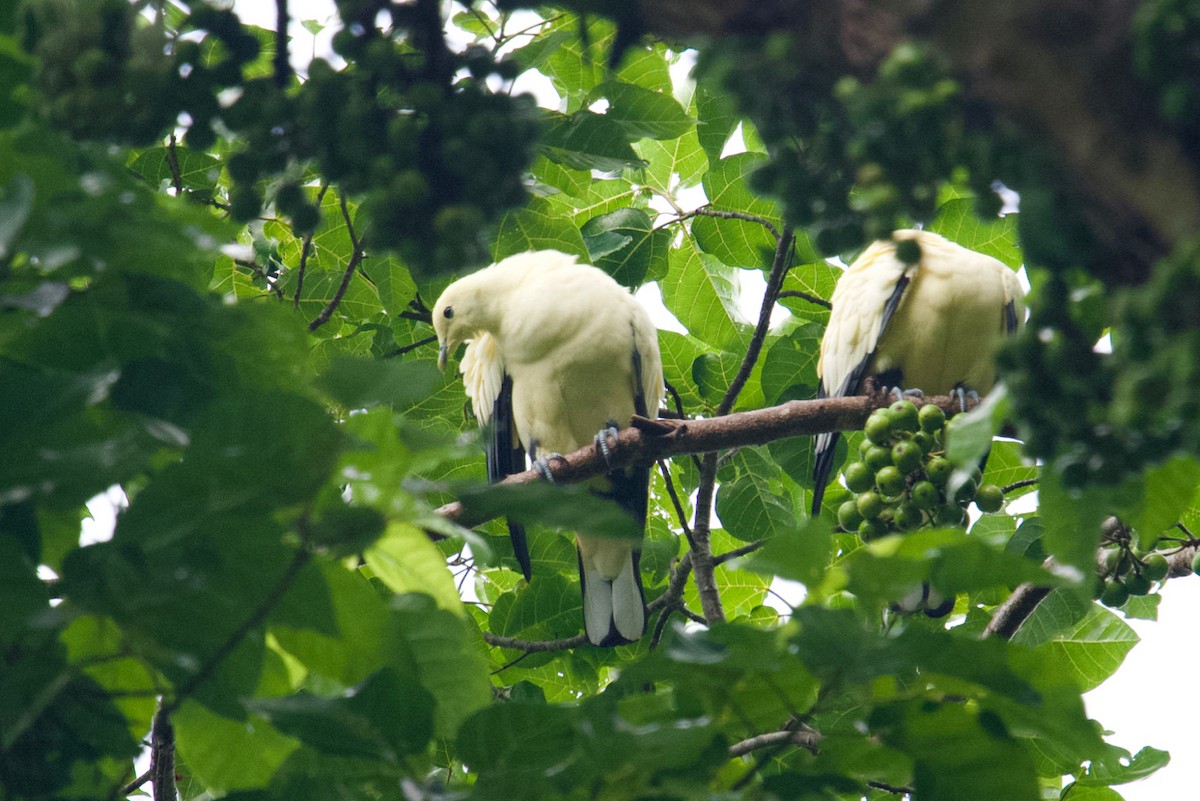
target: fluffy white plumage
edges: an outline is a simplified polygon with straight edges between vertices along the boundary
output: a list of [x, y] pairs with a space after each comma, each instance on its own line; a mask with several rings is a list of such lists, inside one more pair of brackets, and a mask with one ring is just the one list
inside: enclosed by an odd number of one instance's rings
[[[656, 328], [645, 310], [626, 289], [598, 268], [577, 264], [576, 257], [551, 250], [514, 255], [451, 284], [434, 305], [433, 322], [440, 342], [440, 361], [461, 342], [468, 342], [460, 367], [477, 419], [501, 430], [509, 421], [493, 418], [511, 413], [512, 434], [532, 457], [573, 451], [592, 442], [597, 432], [612, 422], [625, 426], [635, 412], [656, 412], [664, 391]], [[635, 546], [626, 540], [577, 536], [583, 585], [585, 629], [593, 644], [611, 644], [639, 639], [645, 628], [645, 609]], [[614, 472], [603, 485], [623, 506], [644, 517], [647, 470]], [[510, 406], [505, 405], [506, 378], [511, 381]], [[513, 449], [494, 440], [494, 447]]]
[[[818, 397], [843, 397], [860, 393], [866, 376], [878, 376], [888, 386], [920, 389], [929, 394], [945, 394], [959, 387], [985, 393], [995, 384], [995, 366], [993, 353], [998, 337], [1019, 329], [1024, 323], [1024, 292], [1014, 272], [1000, 261], [961, 246], [929, 231], [899, 230], [890, 239], [873, 243], [846, 269], [833, 292], [830, 321], [821, 343], [818, 373], [821, 383]], [[823, 434], [816, 438], [814, 514], [818, 511], [832, 461], [836, 434]], [[896, 242], [914, 239], [922, 251], [919, 261], [909, 265], [896, 258]]]

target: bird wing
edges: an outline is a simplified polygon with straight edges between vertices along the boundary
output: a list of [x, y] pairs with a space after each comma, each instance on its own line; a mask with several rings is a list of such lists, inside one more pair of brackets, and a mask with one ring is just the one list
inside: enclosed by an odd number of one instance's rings
[[[526, 467], [524, 451], [516, 433], [512, 404], [512, 377], [507, 375], [495, 338], [484, 332], [468, 343], [460, 366], [466, 391], [477, 419], [487, 432], [485, 445], [488, 481], [495, 483], [514, 473], [525, 471]], [[510, 518], [507, 523], [515, 556], [527, 581], [531, 580], [531, 564], [526, 533], [523, 525]]]
[[[888, 323], [894, 315], [910, 283], [910, 272], [915, 268], [895, 258], [895, 242], [881, 241], [871, 245], [849, 266], [836, 285], [832, 298], [830, 320], [820, 346], [818, 398], [851, 396], [857, 394]], [[817, 435], [815, 440], [814, 461], [813, 516], [819, 513], [825, 488], [829, 481], [839, 434], [831, 432]]]

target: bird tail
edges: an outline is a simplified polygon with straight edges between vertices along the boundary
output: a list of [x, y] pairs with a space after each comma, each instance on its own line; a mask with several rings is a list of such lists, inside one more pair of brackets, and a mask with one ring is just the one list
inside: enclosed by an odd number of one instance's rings
[[826, 487], [829, 483], [837, 445], [840, 436], [837, 432], [817, 434], [814, 447], [812, 517], [816, 517], [820, 512], [824, 494]]
[[615, 578], [606, 579], [590, 561], [585, 562], [581, 551], [579, 562], [585, 630], [588, 640], [594, 645], [608, 647], [635, 642], [640, 639], [646, 628], [647, 614], [639, 564], [641, 553], [631, 548], [627, 560]]

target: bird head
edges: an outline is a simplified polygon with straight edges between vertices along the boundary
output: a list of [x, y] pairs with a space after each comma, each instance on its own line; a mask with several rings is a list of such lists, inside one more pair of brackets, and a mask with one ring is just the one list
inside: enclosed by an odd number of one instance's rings
[[486, 303], [481, 302], [478, 273], [456, 281], [447, 287], [439, 297], [432, 310], [432, 322], [439, 343], [438, 366], [444, 370], [449, 354], [463, 342], [472, 338], [486, 328], [481, 318], [486, 309]]

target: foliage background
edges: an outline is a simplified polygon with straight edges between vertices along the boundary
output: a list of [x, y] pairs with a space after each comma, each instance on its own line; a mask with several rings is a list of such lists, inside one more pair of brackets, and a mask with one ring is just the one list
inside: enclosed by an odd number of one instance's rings
[[[1181, 243], [1175, 283], [1139, 302], [1097, 282], [1114, 251], [1088, 239], [1068, 266], [1037, 205], [1002, 219], [974, 215], [997, 174], [1036, 200], [1049, 184], [949, 134], [971, 103], [937, 58], [901, 45], [873, 83], [849, 84], [835, 68], [783, 71], [799, 44], [771, 36], [706, 47], [695, 86], [671, 72], [683, 42], [642, 38], [648, 20], [542, 9], [543, 25], [504, 27], [495, 7], [453, 8], [451, 44], [430, 37], [426, 2], [392, 19], [391, 36], [374, 34], [374, 3], [340, 3], [363, 33], [334, 44], [351, 63], [297, 77], [274, 58], [281, 42], [271, 29], [237, 28], [202, 5], [148, 4], [143, 17], [116, 1], [6, 4], [0, 17], [0, 268], [0, 399], [5, 461], [0, 470], [0, 643], [0, 776], [7, 797], [115, 797], [135, 781], [133, 761], [148, 743], [176, 746], [173, 774], [138, 786], [177, 787], [184, 798], [424, 797], [797, 798], [1118, 798], [1115, 787], [1160, 768], [1166, 755], [1146, 748], [1131, 761], [1084, 716], [1079, 694], [1110, 677], [1137, 639], [1122, 617], [1155, 617], [1156, 593], [1111, 610], [1090, 601], [1100, 522], [1118, 512], [1147, 550], [1180, 519], [1191, 528], [1198, 467], [1185, 452], [1110, 451], [1114, 419], [1072, 429], [1019, 393], [1044, 351], [1014, 348], [1014, 418], [1048, 461], [1032, 511], [982, 517], [966, 532], [923, 532], [870, 547], [807, 516], [810, 440], [776, 440], [716, 457], [672, 459], [682, 516], [659, 475], [643, 559], [656, 636], [614, 651], [580, 647], [576, 562], [568, 535], [542, 528], [534, 537], [534, 582], [520, 581], [499, 523], [466, 532], [431, 511], [484, 481], [458, 378], [436, 372], [426, 306], [458, 269], [534, 247], [555, 247], [593, 261], [633, 288], [652, 281], [687, 333], [661, 332], [666, 374], [688, 416], [761, 408], [815, 394], [815, 355], [837, 271], [821, 255], [852, 255], [861, 238], [914, 220], [1016, 267], [1025, 263], [1042, 298], [1072, 292], [1069, 320], [1034, 305], [1068, 352], [1116, 323], [1115, 343], [1156, 336], [1132, 310], [1175, 293], [1194, 266]], [[755, 335], [736, 298], [743, 272], [775, 273], [789, 317], [769, 332], [741, 393], [728, 393]], [[878, 626], [884, 607], [906, 588], [929, 577], [959, 594], [952, 630], [919, 617]], [[1011, 640], [978, 639], [995, 610], [1024, 581], [1055, 588]], [[117, 485], [126, 500], [111, 541], [79, 546], [85, 501]], [[508, 81], [524, 70], [547, 76], [563, 102], [548, 114], [507, 96]], [[1040, 476], [1014, 442], [994, 444], [987, 478], [1004, 486]], [[808, 597], [791, 615], [766, 602], [773, 576], [802, 581]], [[791, 98], [820, 98], [832, 128], [793, 128]], [[1097, 392], [1123, 398], [1120, 363], [1102, 362]], [[1027, 146], [1001, 130], [967, 130], [1004, 154]], [[378, 110], [400, 108], [425, 128], [393, 130]], [[1185, 85], [1172, 118], [1187, 143], [1190, 107]], [[693, 494], [710, 480], [716, 470], [715, 520]], [[988, 441], [1005, 409], [962, 434]], [[807, 158], [839, 141], [825, 156], [817, 193]], [[1052, 576], [1039, 566], [1046, 553], [1077, 570]], [[915, 172], [903, 168], [925, 144], [934, 156]], [[908, 132], [890, 155], [878, 130]], [[1109, 468], [1071, 472], [1083, 452]], [[482, 182], [528, 193], [480, 195]], [[696, 584], [718, 590], [720, 606], [701, 598]], [[1174, 556], [1181, 575], [1193, 546]]]

